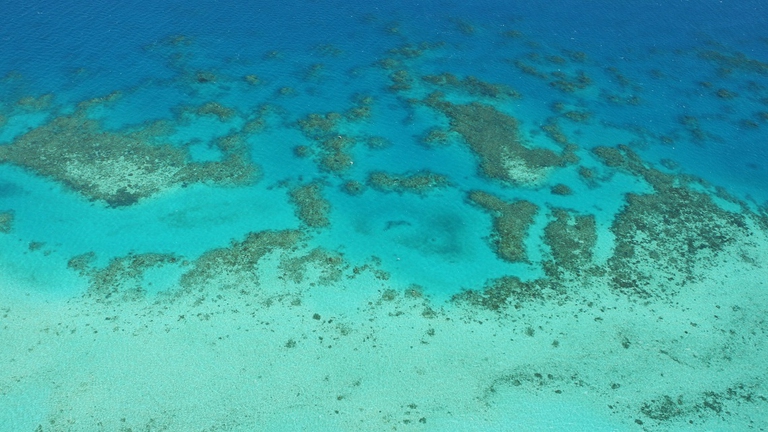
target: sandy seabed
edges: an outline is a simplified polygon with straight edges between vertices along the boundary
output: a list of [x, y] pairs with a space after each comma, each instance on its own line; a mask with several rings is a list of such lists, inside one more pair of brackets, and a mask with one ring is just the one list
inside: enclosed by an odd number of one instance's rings
[[[208, 292], [162, 295], [130, 301], [94, 301], [87, 296], [56, 301], [5, 286], [0, 325], [0, 403], [9, 409], [2, 414], [3, 430], [81, 431], [366, 430], [546, 430], [567, 425], [574, 430], [764, 430], [768, 425], [765, 415], [765, 347], [768, 270], [761, 263], [768, 262], [768, 241], [751, 239], [751, 243], [734, 246], [719, 256], [715, 265], [700, 269], [702, 279], [668, 301], [640, 301], [610, 292], [604, 284], [574, 287], [578, 292], [555, 302], [531, 302], [498, 313], [452, 303], [441, 303], [399, 291], [388, 291], [387, 283], [368, 274], [329, 287], [281, 281], [276, 260], [265, 260], [262, 283], [254, 289], [208, 287]], [[763, 260], [750, 264], [737, 257], [746, 250]]]

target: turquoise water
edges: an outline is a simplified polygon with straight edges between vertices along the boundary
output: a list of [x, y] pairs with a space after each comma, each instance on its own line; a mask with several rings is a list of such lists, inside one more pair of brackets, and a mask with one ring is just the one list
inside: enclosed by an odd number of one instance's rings
[[760, 2], [565, 2], [512, 5], [494, 1], [357, 4], [343, 1], [195, 2], [31, 2], [4, 5], [0, 29], [0, 406], [0, 431], [171, 430], [764, 430], [768, 427], [765, 355], [768, 263], [768, 10]]

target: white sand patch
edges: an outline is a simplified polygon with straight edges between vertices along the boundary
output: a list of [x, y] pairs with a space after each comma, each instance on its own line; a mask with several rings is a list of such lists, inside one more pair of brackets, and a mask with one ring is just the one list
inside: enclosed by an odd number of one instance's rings
[[503, 164], [510, 179], [515, 183], [528, 186], [536, 186], [540, 185], [546, 181], [552, 170], [551, 168], [546, 168], [534, 169], [527, 166], [524, 161], [507, 156], [503, 158]]
[[113, 160], [98, 160], [85, 162], [79, 161], [69, 161], [66, 165], [67, 176], [86, 183], [91, 183], [98, 193], [105, 195], [115, 195], [122, 189], [131, 194], [145, 194], [155, 192], [164, 189], [174, 182], [174, 176], [178, 173], [179, 168], [166, 167], [158, 169], [121, 156]]

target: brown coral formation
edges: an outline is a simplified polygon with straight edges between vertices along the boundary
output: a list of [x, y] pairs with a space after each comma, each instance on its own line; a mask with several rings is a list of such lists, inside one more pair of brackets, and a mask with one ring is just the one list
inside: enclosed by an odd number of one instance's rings
[[512, 276], [506, 276], [499, 278], [490, 280], [485, 284], [481, 290], [467, 290], [453, 296], [452, 301], [460, 303], [467, 304], [472, 306], [495, 311], [500, 311], [510, 306], [521, 307], [523, 303], [532, 301], [543, 300], [545, 296], [552, 293], [548, 285], [541, 280], [527, 281], [523, 281], [516, 277]]
[[5, 211], [0, 213], [0, 233], [6, 234], [11, 232], [13, 227], [14, 215], [14, 211]]
[[143, 297], [146, 292], [146, 285], [143, 279], [144, 273], [149, 269], [178, 263], [180, 258], [172, 254], [151, 253], [135, 254], [131, 253], [126, 256], [112, 258], [105, 268], [94, 268], [93, 263], [96, 257], [93, 252], [76, 256], [69, 260], [68, 267], [78, 272], [89, 279], [88, 295], [99, 301], [106, 301], [120, 296], [119, 300], [133, 300]]
[[18, 137], [9, 145], [0, 147], [0, 163], [11, 163], [60, 182], [91, 199], [103, 201], [113, 207], [127, 206], [171, 188], [205, 182], [220, 185], [237, 185], [249, 183], [258, 178], [258, 168], [250, 159], [247, 146], [241, 143], [223, 149], [223, 156], [220, 161], [192, 162], [187, 149], [159, 142], [158, 138], [168, 133], [168, 124], [153, 123], [138, 131], [125, 132], [104, 130], [99, 122], [88, 117], [87, 109], [95, 104], [111, 101], [111, 96], [82, 103], [80, 108], [72, 114], [58, 117]]
[[468, 200], [484, 209], [493, 216], [493, 233], [491, 241], [496, 253], [501, 259], [511, 262], [524, 262], [528, 261], [525, 245], [525, 241], [538, 209], [536, 205], [527, 201], [506, 202], [495, 196], [482, 191], [471, 191]]
[[210, 250], [201, 255], [193, 264], [193, 268], [183, 274], [180, 280], [180, 286], [185, 289], [205, 288], [211, 279], [227, 275], [238, 281], [246, 281], [252, 284], [258, 284], [258, 262], [270, 253], [294, 249], [304, 237], [301, 231], [295, 230], [284, 230], [282, 231], [265, 231], [249, 233], [242, 242], [232, 241], [229, 246]]
[[257, 179], [258, 170], [251, 160], [246, 146], [240, 145], [225, 153], [221, 161], [203, 162], [191, 162], [187, 149], [165, 144], [155, 143], [152, 137], [140, 132], [124, 133], [103, 130], [98, 122], [88, 118], [85, 111], [80, 110], [71, 115], [59, 117], [19, 137], [10, 145], [0, 147], [0, 163], [11, 163], [62, 183], [93, 200], [101, 200], [113, 207], [133, 205], [141, 199], [152, 196], [170, 188], [183, 186], [190, 183], [209, 182], [221, 185], [245, 184]]
[[524, 145], [519, 129], [519, 122], [513, 117], [503, 113], [492, 106], [478, 103], [464, 104], [455, 104], [442, 100], [438, 94], [433, 94], [424, 101], [427, 105], [445, 114], [450, 120], [451, 129], [461, 135], [474, 153], [479, 157], [481, 171], [486, 177], [496, 179], [514, 185], [537, 184], [544, 180], [552, 168], [563, 166], [565, 162], [562, 157], [553, 151], [541, 148], [530, 148]]
[[[364, 140], [369, 147], [375, 149], [384, 148], [390, 145], [389, 141], [381, 137], [356, 138], [340, 131], [348, 124], [367, 119], [371, 114], [371, 108], [374, 100], [371, 96], [357, 95], [354, 99], [355, 105], [343, 114], [332, 112], [324, 114], [311, 113], [298, 121], [298, 126], [302, 133], [315, 144], [312, 149], [306, 148], [295, 154], [301, 157], [313, 155], [318, 166], [325, 171], [340, 175], [352, 168], [354, 161], [351, 150], [359, 140]], [[315, 148], [318, 152], [312, 152]]]
[[374, 172], [369, 175], [368, 184], [375, 189], [382, 191], [402, 193], [409, 192], [423, 194], [430, 190], [447, 186], [450, 182], [446, 176], [428, 171], [422, 171], [411, 174], [395, 175], [384, 172]]
[[597, 240], [596, 218], [592, 215], [578, 215], [563, 209], [554, 209], [552, 213], [553, 219], [544, 229], [544, 241], [550, 248], [555, 263], [562, 268], [577, 274], [583, 269], [592, 265], [593, 250]]
[[505, 98], [517, 99], [521, 97], [520, 93], [508, 86], [503, 84], [494, 84], [483, 81], [473, 76], [468, 76], [462, 79], [450, 73], [444, 73], [437, 75], [427, 75], [422, 77], [423, 81], [437, 86], [450, 88], [462, 91], [477, 97], [484, 97], [496, 99]]
[[322, 228], [327, 227], [331, 224], [328, 215], [330, 211], [330, 203], [321, 195], [321, 186], [317, 181], [309, 184], [294, 188], [289, 193], [291, 200], [295, 207], [298, 218], [308, 226], [314, 228]]
[[610, 229], [615, 237], [615, 251], [608, 263], [612, 276], [612, 284], [616, 289], [643, 297], [670, 295], [688, 282], [696, 280], [695, 266], [715, 256], [728, 245], [747, 233], [745, 215], [724, 210], [713, 201], [711, 195], [691, 189], [679, 178], [647, 166], [629, 147], [621, 145], [617, 148], [599, 147], [592, 151], [608, 165], [625, 170], [643, 179], [654, 188], [654, 194], [626, 194], [626, 205], [616, 217]]

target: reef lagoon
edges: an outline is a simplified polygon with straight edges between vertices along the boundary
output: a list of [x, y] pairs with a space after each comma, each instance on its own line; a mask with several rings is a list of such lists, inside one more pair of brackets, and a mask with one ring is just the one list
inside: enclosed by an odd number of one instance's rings
[[427, 0], [362, 3], [342, 0], [94, 2], [33, 0], [3, 3], [0, 30], [0, 431], [703, 431], [768, 431], [768, 6], [762, 1], [586, 1], [528, 2]]

